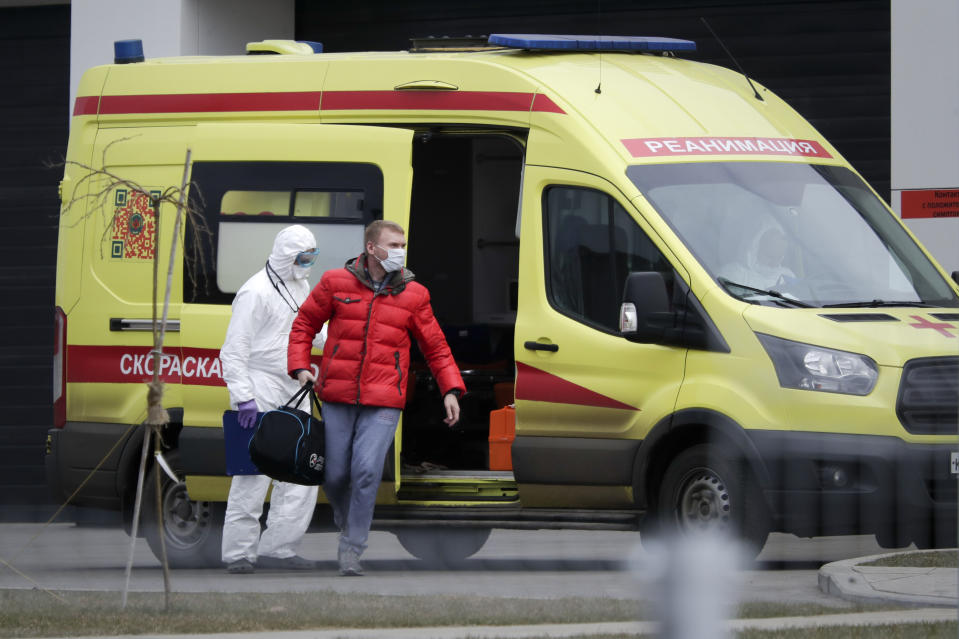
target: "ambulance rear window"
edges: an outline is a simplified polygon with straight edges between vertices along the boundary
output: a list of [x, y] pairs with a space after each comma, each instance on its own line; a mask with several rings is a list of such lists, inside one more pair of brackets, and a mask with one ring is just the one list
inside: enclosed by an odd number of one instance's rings
[[358, 219], [362, 217], [363, 211], [363, 192], [357, 192], [300, 191], [295, 193], [293, 213], [294, 217], [325, 217]]
[[302, 224], [312, 232], [320, 253], [309, 277], [317, 280], [325, 269], [341, 267], [346, 260], [361, 253], [364, 225], [382, 217], [383, 179], [381, 170], [373, 164], [337, 162], [198, 162], [193, 165], [191, 200], [201, 218], [188, 222], [184, 263], [184, 301], [212, 304], [228, 304], [244, 281], [264, 265], [277, 232], [290, 224]]
[[220, 208], [220, 215], [257, 215], [261, 216], [286, 215], [289, 207], [290, 193], [282, 191], [228, 191], [223, 197]]
[[363, 201], [364, 193], [360, 191], [263, 191], [231, 190], [224, 193], [220, 207], [220, 216], [237, 216], [287, 216], [311, 218], [339, 218], [358, 219], [363, 217]]

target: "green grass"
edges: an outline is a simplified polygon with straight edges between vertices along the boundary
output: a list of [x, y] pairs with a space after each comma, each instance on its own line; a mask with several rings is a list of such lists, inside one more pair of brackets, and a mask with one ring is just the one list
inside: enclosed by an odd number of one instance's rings
[[747, 630], [735, 635], [741, 639], [904, 639], [955, 639], [957, 635], [957, 621], [888, 625], [808, 628], [773, 631]]
[[[738, 639], [913, 639], [955, 639], [957, 635], [957, 622], [944, 622], [867, 626], [808, 628], [770, 631], [751, 630], [730, 634]], [[574, 639], [636, 639], [636, 635], [620, 634], [622, 635], [583, 635]], [[538, 639], [549, 639], [545, 636]]]
[[[119, 593], [87, 592], [55, 592], [63, 601], [37, 590], [0, 590], [0, 637], [26, 637], [137, 634], [147, 632], [155, 634], [274, 631], [337, 628], [497, 625], [556, 623], [586, 623], [604, 621], [632, 621], [641, 618], [640, 603], [630, 600], [585, 598], [541, 599], [520, 599], [454, 596], [389, 596], [324, 592], [271, 594], [175, 593], [171, 595], [170, 611], [165, 611], [163, 593], [130, 593], [126, 610], [121, 610]], [[814, 615], [884, 609], [874, 606], [834, 606], [751, 603], [739, 607], [738, 616], [744, 618]]]
[[899, 606], [888, 604], [856, 604], [837, 599], [837, 607], [832, 607], [809, 603], [801, 604], [789, 604], [774, 602], [747, 602], [738, 606], [736, 617], [742, 619], [753, 619], [798, 616], [811, 616], [829, 614], [840, 614], [903, 609]]
[[57, 592], [66, 604], [40, 591], [0, 591], [0, 637], [21, 637], [135, 634], [146, 632], [157, 634], [268, 631], [339, 628], [551, 623], [571, 623], [604, 620], [632, 620], [637, 616], [636, 602], [619, 600], [516, 600], [503, 598], [414, 596], [410, 597], [336, 593], [331, 591], [307, 593], [259, 594], [189, 593], [172, 594], [170, 611], [164, 611], [163, 593], [130, 593], [126, 610], [120, 610], [120, 593]]
[[959, 568], [959, 553], [954, 548], [950, 550], [939, 550], [911, 553], [899, 553], [867, 563], [858, 564], [862, 566], [897, 567], [940, 568]]

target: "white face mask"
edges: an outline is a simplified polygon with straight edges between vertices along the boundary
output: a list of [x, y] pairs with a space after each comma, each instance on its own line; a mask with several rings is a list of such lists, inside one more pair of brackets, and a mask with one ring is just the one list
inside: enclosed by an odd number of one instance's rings
[[299, 266], [295, 264], [291, 266], [291, 272], [293, 279], [297, 280], [301, 280], [306, 279], [309, 275], [311, 270], [311, 266]]
[[406, 253], [405, 249], [401, 248], [393, 248], [387, 249], [378, 245], [375, 245], [387, 252], [387, 259], [380, 259], [374, 255], [386, 272], [393, 272], [402, 269]]

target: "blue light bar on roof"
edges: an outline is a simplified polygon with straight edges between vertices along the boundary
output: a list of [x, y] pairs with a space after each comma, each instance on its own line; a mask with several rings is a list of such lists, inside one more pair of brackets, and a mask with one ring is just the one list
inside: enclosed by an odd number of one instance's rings
[[132, 39], [128, 40], [120, 40], [114, 42], [115, 57], [114, 64], [124, 64], [142, 62], [144, 61], [144, 54], [142, 40], [138, 39]]
[[661, 37], [627, 36], [550, 35], [546, 34], [491, 34], [488, 40], [490, 44], [513, 48], [536, 50], [580, 51], [627, 51], [650, 52], [675, 51], [696, 51], [695, 41]]
[[299, 42], [309, 45], [312, 49], [314, 53], [323, 53], [323, 45], [321, 42], [304, 40], [299, 40]]

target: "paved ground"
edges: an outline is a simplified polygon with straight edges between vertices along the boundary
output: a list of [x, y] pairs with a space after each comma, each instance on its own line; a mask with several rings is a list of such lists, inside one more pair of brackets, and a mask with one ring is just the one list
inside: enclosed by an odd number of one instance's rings
[[[572, 596], [649, 600], [650, 555], [639, 543], [638, 534], [624, 532], [538, 531], [495, 531], [479, 553], [458, 570], [428, 570], [404, 550], [391, 533], [373, 533], [364, 561], [367, 577], [347, 580], [336, 575], [334, 534], [328, 533], [307, 534], [300, 551], [304, 556], [324, 560], [317, 572], [258, 571], [255, 575], [227, 575], [221, 570], [175, 570], [171, 575], [175, 592], [267, 592], [328, 590], [377, 594], [479, 594], [487, 596], [549, 598]], [[119, 529], [80, 527], [59, 523], [44, 529], [40, 524], [1, 524], [0, 529], [0, 557], [11, 562], [20, 572], [0, 568], [0, 588], [35, 588], [121, 591], [124, 585], [124, 568], [130, 548], [129, 537]], [[817, 571], [822, 563], [881, 552], [872, 537], [839, 537], [802, 540], [786, 535], [774, 535], [756, 563], [736, 573], [730, 585], [746, 601], [783, 601], [849, 607], [845, 602], [820, 590]], [[159, 564], [141, 539], [136, 547], [130, 585], [132, 591], [161, 591], [163, 587]], [[719, 549], [716, 556], [728, 556], [729, 549]]]
[[[459, 570], [429, 570], [408, 555], [390, 533], [373, 533], [365, 560], [366, 578], [339, 578], [334, 561], [336, 540], [333, 534], [309, 534], [303, 543], [302, 555], [323, 560], [319, 570], [307, 572], [259, 571], [252, 575], [228, 575], [221, 569], [172, 571], [172, 589], [177, 592], [241, 592], [328, 591], [397, 595], [426, 594], [480, 594], [485, 596], [557, 598], [567, 596], [633, 599], [642, 604], [661, 604], [663, 560], [664, 554], [650, 544], [643, 548], [634, 533], [559, 531], [495, 531], [482, 551]], [[836, 613], [825, 616], [725, 621], [730, 630], [947, 621], [956, 619], [957, 577], [956, 569], [915, 569], [871, 567], [860, 565], [881, 552], [872, 537], [840, 537], [805, 540], [785, 535], [773, 535], [757, 562], [736, 565], [727, 546], [702, 543], [672, 564], [687, 574], [677, 587], [701, 613], [696, 587], [722, 591], [737, 601], [772, 601], [819, 604], [834, 608]], [[0, 524], [0, 588], [34, 588], [118, 591], [124, 588], [124, 567], [130, 548], [130, 539], [115, 528], [78, 527], [71, 524]], [[359, 639], [572, 637], [588, 634], [654, 634], [661, 629], [653, 622], [495, 627], [384, 629], [197, 635], [194, 639]], [[135, 546], [130, 591], [162, 591], [160, 566], [142, 540]], [[924, 607], [890, 612], [847, 613], [852, 601], [889, 602]], [[681, 595], [667, 593], [665, 599], [674, 600]]]

